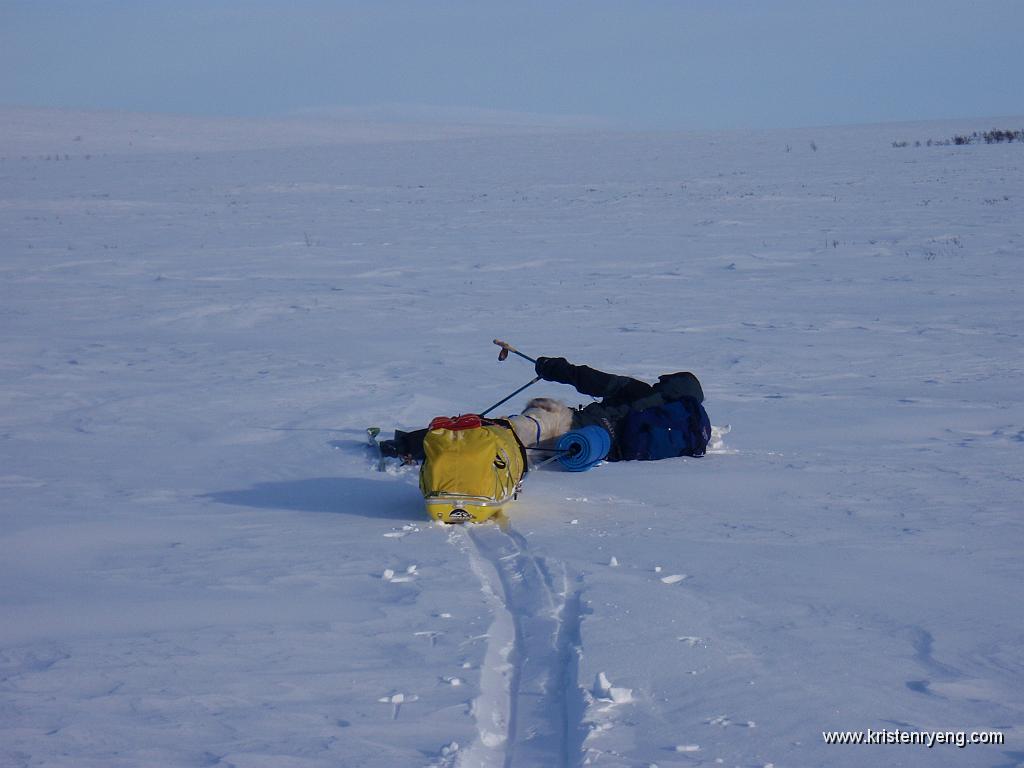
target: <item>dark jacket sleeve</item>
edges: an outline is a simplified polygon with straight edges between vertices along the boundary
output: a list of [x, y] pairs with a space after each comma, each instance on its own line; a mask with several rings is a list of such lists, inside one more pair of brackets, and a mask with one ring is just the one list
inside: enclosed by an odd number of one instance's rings
[[542, 357], [537, 360], [535, 368], [537, 374], [542, 378], [549, 381], [567, 384], [573, 387], [582, 394], [604, 398], [612, 398], [616, 400], [627, 400], [648, 396], [653, 391], [649, 384], [629, 377], [610, 374], [582, 365], [573, 365], [563, 358], [548, 358]]

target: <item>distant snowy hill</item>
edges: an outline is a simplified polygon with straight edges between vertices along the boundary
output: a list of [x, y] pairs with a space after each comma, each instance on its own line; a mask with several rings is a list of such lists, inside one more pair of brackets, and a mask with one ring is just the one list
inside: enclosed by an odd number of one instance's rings
[[[715, 134], [619, 133], [527, 126], [357, 123], [324, 117], [268, 122], [5, 109], [0, 114], [0, 766], [372, 766], [991, 766], [1024, 765], [1024, 518], [1024, 334], [1024, 145], [913, 146], [913, 142], [1024, 124], [1024, 118]], [[495, 361], [497, 336], [534, 355], [553, 355], [641, 378], [690, 369], [703, 381], [712, 422], [733, 428], [706, 458], [604, 465], [584, 474], [537, 470], [503, 526], [443, 527], [427, 521], [411, 466], [378, 474], [363, 441], [366, 426], [414, 428], [437, 416], [483, 409], [534, 376], [524, 360]], [[1000, 731], [1004, 745], [827, 745], [822, 731]], [[568, 387], [536, 384], [507, 408], [544, 394], [582, 402]]]

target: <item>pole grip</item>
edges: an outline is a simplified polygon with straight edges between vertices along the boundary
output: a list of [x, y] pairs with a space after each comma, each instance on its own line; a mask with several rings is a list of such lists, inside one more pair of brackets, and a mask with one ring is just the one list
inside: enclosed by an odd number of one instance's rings
[[501, 348], [502, 351], [499, 354], [499, 361], [505, 360], [510, 352], [523, 358], [532, 363], [536, 364], [537, 360], [524, 354], [508, 343], [498, 339], [494, 339], [493, 343]]

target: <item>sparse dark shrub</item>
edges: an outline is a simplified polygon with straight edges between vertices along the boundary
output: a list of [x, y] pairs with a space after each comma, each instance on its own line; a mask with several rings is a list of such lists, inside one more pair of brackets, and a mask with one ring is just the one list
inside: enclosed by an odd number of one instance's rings
[[986, 143], [999, 143], [1004, 142], [1011, 143], [1014, 141], [1020, 141], [1024, 140], [1024, 131], [1018, 130], [1014, 131], [1008, 130], [1000, 130], [994, 129], [984, 133], [983, 138]]
[[[969, 134], [954, 135], [951, 139], [939, 140], [928, 139], [924, 144], [929, 147], [936, 146], [967, 146], [983, 142], [987, 144], [1020, 142], [1024, 142], [1024, 130], [1006, 130], [994, 129], [983, 133], [973, 132]], [[910, 144], [906, 141], [893, 141], [891, 145], [895, 148], [903, 148]], [[914, 142], [915, 147], [923, 146], [920, 140]]]

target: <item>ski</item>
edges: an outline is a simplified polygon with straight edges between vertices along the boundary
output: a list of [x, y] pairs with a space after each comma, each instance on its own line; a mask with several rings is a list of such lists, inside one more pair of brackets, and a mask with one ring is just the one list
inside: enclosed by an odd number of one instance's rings
[[366, 430], [368, 444], [375, 452], [377, 459], [377, 471], [381, 472], [385, 471], [386, 461], [377, 438], [381, 431], [379, 427], [368, 427]]

